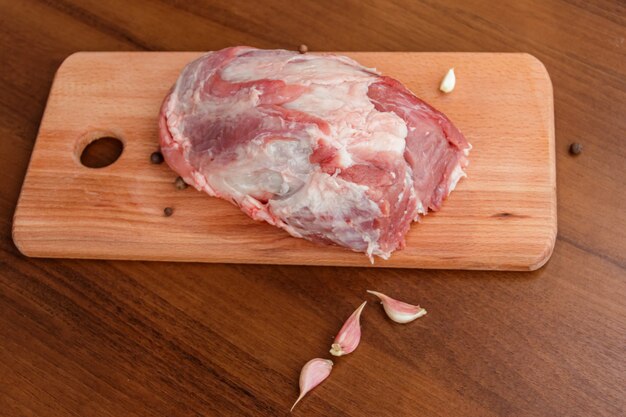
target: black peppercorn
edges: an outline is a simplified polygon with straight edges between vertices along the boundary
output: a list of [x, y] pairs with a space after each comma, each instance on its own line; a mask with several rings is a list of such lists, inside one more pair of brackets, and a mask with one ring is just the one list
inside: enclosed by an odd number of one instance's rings
[[159, 164], [163, 163], [164, 159], [162, 153], [158, 151], [154, 152], [153, 152], [150, 157], [150, 160], [152, 164]]
[[569, 153], [572, 155], [579, 155], [582, 151], [583, 147], [582, 144], [578, 143], [572, 143], [569, 148]]
[[183, 190], [187, 188], [188, 186], [183, 179], [181, 176], [177, 177], [174, 183], [176, 188], [179, 190]]
[[163, 211], [165, 216], [168, 217], [172, 215], [173, 213], [173, 208], [169, 207], [166, 207]]

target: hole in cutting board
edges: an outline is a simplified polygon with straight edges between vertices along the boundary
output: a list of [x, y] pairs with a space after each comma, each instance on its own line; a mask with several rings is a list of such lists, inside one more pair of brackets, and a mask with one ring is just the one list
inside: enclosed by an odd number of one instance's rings
[[100, 137], [90, 142], [83, 150], [80, 156], [80, 160], [83, 165], [90, 168], [102, 168], [111, 165], [119, 158], [123, 151], [124, 146], [122, 141], [120, 139], [110, 136], [103, 137]]

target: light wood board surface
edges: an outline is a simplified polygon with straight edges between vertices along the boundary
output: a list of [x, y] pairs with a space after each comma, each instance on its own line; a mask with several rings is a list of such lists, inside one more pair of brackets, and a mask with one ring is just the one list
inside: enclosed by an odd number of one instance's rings
[[[182, 191], [172, 186], [176, 175], [165, 165], [152, 165], [148, 156], [158, 148], [157, 117], [161, 101], [184, 65], [201, 53], [165, 52], [159, 53], [115, 52], [74, 54], [64, 62], [55, 77], [14, 218], [13, 237], [18, 248], [27, 256], [287, 264], [370, 266], [366, 256], [337, 247], [322, 246], [289, 236], [285, 231], [252, 220], [232, 205], [189, 188]], [[533, 270], [544, 264], [552, 252], [556, 235], [556, 187], [554, 157], [554, 113], [551, 81], [543, 65], [529, 54], [465, 53], [376, 53], [362, 52], [345, 54], [400, 80], [420, 97], [449, 116], [473, 145], [467, 179], [462, 180], [438, 213], [431, 213], [409, 230], [406, 249], [394, 253], [389, 261], [377, 260], [374, 266], [383, 267]], [[101, 136], [116, 136], [124, 142], [124, 151], [117, 161], [106, 168], [90, 169], [80, 164], [80, 153], [89, 141]], [[439, 81], [450, 66], [457, 72], [457, 87], [450, 95], [438, 92]], [[171, 217], [163, 216], [165, 206], [175, 209]]]

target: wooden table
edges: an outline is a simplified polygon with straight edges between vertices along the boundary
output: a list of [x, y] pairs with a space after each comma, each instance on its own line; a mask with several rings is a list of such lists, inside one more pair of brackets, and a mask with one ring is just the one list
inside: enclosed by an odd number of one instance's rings
[[[0, 0], [0, 167], [0, 414], [7, 416], [131, 416], [286, 415], [296, 395], [300, 366], [313, 357], [326, 356], [332, 338], [348, 314], [365, 298], [368, 288], [420, 302], [430, 314], [409, 326], [392, 324], [372, 301], [363, 320], [363, 340], [355, 353], [337, 360], [331, 377], [300, 403], [294, 415], [347, 416], [617, 416], [626, 413], [626, 137], [626, 6], [619, 1], [484, 1], [364, 2], [318, 1], [298, 7], [287, 1], [260, 2], [265, 6], [229, 1], [206, 2], [142, 1]], [[541, 270], [531, 273], [436, 271], [28, 259], [20, 254], [11, 241], [11, 220], [53, 75], [64, 57], [78, 50], [212, 50], [239, 43], [268, 48], [294, 48], [305, 42], [311, 50], [473, 51], [526, 51], [545, 62], [555, 87], [559, 233], [553, 258]], [[585, 148], [576, 158], [567, 153], [570, 142], [581, 142]]]

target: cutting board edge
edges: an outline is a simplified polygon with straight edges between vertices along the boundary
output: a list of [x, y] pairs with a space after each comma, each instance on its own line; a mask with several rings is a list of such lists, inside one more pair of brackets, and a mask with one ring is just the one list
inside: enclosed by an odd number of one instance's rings
[[[137, 256], [131, 255], [126, 256], [106, 253], [100, 253], [94, 256], [74, 251], [56, 251], [52, 249], [42, 249], [41, 240], [30, 240], [21, 235], [26, 232], [20, 228], [20, 222], [17, 218], [12, 225], [12, 237], [16, 247], [23, 256], [38, 258], [75, 259], [96, 259], [134, 261], [188, 262], [197, 263], [230, 264], [296, 265], [371, 268], [416, 269], [476, 270], [521, 271], [534, 271], [540, 268], [548, 262], [554, 250], [557, 234], [555, 220], [553, 230], [546, 237], [545, 242], [535, 256], [531, 255], [517, 262], [501, 263], [476, 262], [470, 265], [469, 261], [463, 261], [459, 264], [454, 260], [419, 260], [419, 265], [414, 266], [410, 264], [393, 262], [393, 254], [390, 261], [377, 260], [373, 265], [366, 262], [358, 263], [348, 261], [343, 263], [323, 260], [307, 261], [286, 259], [279, 262], [261, 258], [251, 259], [220, 257], [215, 256], [210, 259], [198, 257], [180, 257], [164, 255], [155, 255], [145, 254]], [[84, 241], [75, 241], [76, 246], [83, 245]], [[54, 241], [49, 241], [50, 245], [54, 245]], [[341, 247], [336, 250], [346, 250]], [[36, 243], [32, 246], [28, 243]], [[64, 243], [68, 243], [67, 239]]]
[[20, 245], [16, 243], [16, 247], [22, 255], [33, 258], [60, 259], [103, 260], [128, 261], [169, 262], [201, 263], [212, 264], [266, 265], [287, 266], [309, 266], [353, 268], [389, 269], [428, 270], [464, 270], [475, 271], [532, 272], [542, 267], [549, 259], [555, 246], [548, 244], [535, 264], [527, 263], [494, 264], [478, 263], [474, 265], [448, 265], [425, 263], [416, 266], [397, 264], [342, 264], [331, 262], [308, 262], [288, 261], [278, 262], [266, 260], [219, 259], [215, 258], [209, 260], [202, 258], [169, 258], [165, 256], [152, 257], [148, 256], [132, 257], [102, 255], [90, 256], [74, 254], [47, 252], [41, 252], [36, 249], [32, 251], [27, 245]]

